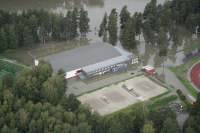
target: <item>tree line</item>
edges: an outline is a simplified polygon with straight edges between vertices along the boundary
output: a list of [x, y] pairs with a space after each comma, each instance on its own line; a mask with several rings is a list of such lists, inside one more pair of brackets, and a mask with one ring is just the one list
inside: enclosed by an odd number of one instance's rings
[[44, 44], [45, 42], [50, 40], [51, 38], [57, 40], [65, 40], [77, 36], [77, 29], [79, 28], [81, 35], [86, 33], [89, 32], [89, 24], [90, 20], [88, 17], [88, 13], [82, 8], [79, 12], [76, 7], [71, 11], [69, 10], [65, 16], [61, 11], [58, 15], [58, 13], [49, 12], [44, 10], [43, 8], [39, 10], [33, 9], [29, 9], [25, 12], [24, 10], [21, 15], [16, 13], [18, 12], [14, 12], [10, 13], [1, 9], [0, 12], [0, 52], [2, 52], [6, 50], [7, 49], [17, 49], [19, 46], [24, 45], [28, 47], [32, 46], [34, 42], [39, 41], [40, 41]]
[[59, 69], [58, 74], [52, 75], [53, 70], [50, 63], [41, 58], [39, 65], [21, 72], [14, 80], [11, 73], [6, 74], [3, 78], [0, 84], [0, 132], [3, 133], [89, 133], [93, 132], [100, 133], [124, 133], [139, 132], [143, 133], [148, 131], [153, 133], [166, 132], [170, 131], [174, 132], [178, 132], [180, 128], [176, 120], [176, 114], [170, 107], [165, 111], [160, 111], [148, 110], [149, 107], [138, 104], [136, 106], [130, 113], [124, 113], [122, 112], [118, 113], [112, 117], [101, 116], [97, 111], [92, 112], [92, 109], [89, 104], [85, 103], [81, 104], [74, 94], [65, 95], [67, 83], [65, 79], [65, 73], [63, 69]]
[[[167, 108], [165, 111], [161, 110], [149, 110], [147, 106], [137, 103], [130, 112], [119, 112], [112, 116], [101, 116], [97, 111], [93, 111], [89, 104], [80, 102], [74, 94], [65, 95], [67, 88], [67, 83], [65, 79], [65, 72], [63, 69], [59, 69], [57, 75], [52, 75], [53, 70], [50, 63], [41, 59], [38, 66], [23, 71], [14, 79], [10, 73], [6, 74], [3, 78], [0, 84], [0, 132], [3, 133], [93, 133], [91, 132], [100, 133], [133, 133], [131, 132], [140, 133], [161, 133], [159, 132], [167, 133], [169, 132], [174, 133], [178, 133], [181, 129], [177, 121], [177, 114], [171, 108]], [[186, 133], [200, 132], [199, 127], [199, 112], [200, 92], [197, 98], [197, 100], [192, 107], [188, 102], [187, 107], [189, 111], [190, 115], [184, 124], [183, 128], [183, 132]]]

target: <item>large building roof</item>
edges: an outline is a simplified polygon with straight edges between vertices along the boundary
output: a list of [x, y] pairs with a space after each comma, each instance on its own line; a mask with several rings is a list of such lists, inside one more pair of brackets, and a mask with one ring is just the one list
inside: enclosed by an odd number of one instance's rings
[[85, 46], [84, 46], [66, 51], [52, 55], [51, 55], [44, 57], [43, 56], [44, 60], [48, 60], [51, 62], [54, 72], [54, 74], [56, 74], [60, 68], [61, 68], [67, 72], [78, 69], [84, 67], [101, 62], [107, 60], [121, 56], [122, 54], [117, 50], [110, 44], [106, 43], [99, 42], [97, 43], [92, 44]]
[[117, 46], [113, 47], [123, 55], [112, 59], [97, 63], [98, 64], [95, 64], [82, 68], [82, 70], [88, 73], [89, 72], [94, 71], [98, 69], [104, 68], [112, 65], [126, 61], [130, 59], [128, 56], [132, 55], [136, 57], [138, 56], [132, 54], [132, 53], [129, 52], [124, 50], [121, 48]]

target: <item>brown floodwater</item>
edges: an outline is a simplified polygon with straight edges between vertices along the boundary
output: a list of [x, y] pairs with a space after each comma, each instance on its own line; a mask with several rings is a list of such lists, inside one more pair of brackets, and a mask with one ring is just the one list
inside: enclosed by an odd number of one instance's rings
[[[127, 5], [129, 11], [132, 15], [136, 12], [143, 12], [145, 5], [151, 0], [55, 0], [36, 0], [32, 1], [22, 0], [0, 0], [0, 8], [5, 10], [12, 11], [16, 11], [19, 13], [30, 8], [43, 8], [46, 10], [56, 12], [63, 12], [66, 16], [67, 10], [73, 10], [74, 6], [79, 9], [83, 8], [88, 11], [88, 16], [90, 19], [90, 32], [85, 36], [80, 36], [71, 40], [67, 41], [53, 42], [55, 41], [47, 42], [44, 46], [40, 43], [35, 43], [32, 48], [28, 49], [22, 46], [17, 51], [8, 52], [1, 54], [8, 58], [14, 60], [24, 63], [30, 66], [34, 64], [34, 59], [30, 55], [30, 54], [37, 58], [43, 57], [48, 55], [53, 54], [74, 48], [86, 45], [97, 42], [102, 42], [107, 40], [108, 36], [106, 34], [103, 39], [103, 37], [98, 37], [98, 31], [94, 30], [96, 29], [98, 30], [103, 17], [104, 13], [110, 14], [111, 9], [115, 8], [119, 15], [123, 6]], [[150, 36], [147, 39], [147, 43], [145, 44], [143, 35], [140, 36], [140, 40], [141, 43], [132, 49], [130, 49], [131, 52], [139, 56], [139, 64], [120, 71], [114, 73], [110, 73], [81, 81], [79, 78], [75, 78], [68, 80], [68, 89], [65, 94], [73, 93], [76, 95], [83, 93], [87, 91], [95, 89], [105, 85], [109, 84], [128, 78], [137, 74], [139, 74], [138, 70], [140, 70], [142, 66], [147, 65], [151, 65], [155, 67], [157, 72], [159, 76], [167, 82], [172, 85], [177, 89], [181, 89], [185, 95], [190, 94], [187, 90], [176, 77], [175, 74], [168, 69], [168, 66], [177, 66], [183, 63], [182, 61], [185, 56], [191, 53], [197, 52], [200, 46], [183, 51], [177, 53], [165, 58], [163, 67], [163, 58], [158, 56], [158, 48], [156, 45], [156, 34], [152, 32]], [[188, 32], [185, 28], [185, 26], [179, 26], [179, 40], [177, 44], [173, 44], [173, 42], [169, 41], [165, 44], [168, 48], [168, 53], [174, 52], [191, 46], [196, 44], [200, 43], [199, 34], [194, 34], [189, 36]], [[158, 0], [156, 4], [163, 4], [165, 0]], [[120, 32], [120, 25], [118, 19], [118, 35]], [[167, 95], [176, 94], [175, 89]], [[121, 45], [120, 41], [117, 39], [116, 45]], [[72, 89], [77, 86], [78, 90]], [[131, 71], [135, 73], [134, 75], [131, 75]], [[136, 39], [138, 40], [139, 38], [137, 35]]]

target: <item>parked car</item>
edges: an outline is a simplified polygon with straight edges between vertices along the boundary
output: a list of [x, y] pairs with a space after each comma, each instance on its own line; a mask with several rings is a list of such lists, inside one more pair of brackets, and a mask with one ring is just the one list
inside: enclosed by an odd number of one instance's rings
[[157, 72], [153, 72], [154, 76], [155, 75], [159, 74]]

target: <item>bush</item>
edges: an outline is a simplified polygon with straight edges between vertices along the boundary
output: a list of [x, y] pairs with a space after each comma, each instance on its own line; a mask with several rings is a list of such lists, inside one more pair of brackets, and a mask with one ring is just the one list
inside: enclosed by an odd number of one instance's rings
[[178, 93], [178, 95], [182, 94], [182, 92], [179, 88], [176, 92]]

